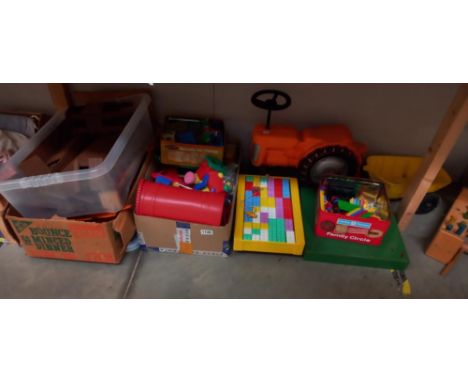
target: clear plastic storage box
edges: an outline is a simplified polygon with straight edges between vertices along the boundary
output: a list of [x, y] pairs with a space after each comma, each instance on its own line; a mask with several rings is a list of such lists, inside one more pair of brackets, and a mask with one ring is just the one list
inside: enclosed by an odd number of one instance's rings
[[22, 169], [22, 164], [65, 119], [65, 112], [57, 112], [47, 124], [22, 147], [13, 156], [9, 161], [0, 167], [0, 192], [19, 213], [25, 217], [38, 218], [48, 218], [56, 215], [64, 217], [73, 217], [106, 212], [116, 212], [124, 207], [132, 183], [136, 175], [147, 148], [153, 139], [153, 131], [148, 111], [150, 100], [148, 94], [122, 98], [135, 106], [134, 112], [105, 158], [101, 163], [94, 167], [87, 169], [52, 173], [26, 177]]

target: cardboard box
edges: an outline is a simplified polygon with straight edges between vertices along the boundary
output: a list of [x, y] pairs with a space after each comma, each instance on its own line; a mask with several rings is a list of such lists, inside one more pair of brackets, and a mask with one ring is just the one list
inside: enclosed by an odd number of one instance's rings
[[[163, 253], [182, 253], [187, 254], [219, 256], [226, 257], [232, 253], [232, 244], [231, 239], [233, 227], [234, 214], [234, 207], [236, 203], [236, 184], [233, 191], [233, 198], [226, 225], [220, 226], [214, 226], [206, 225], [155, 217], [134, 215], [138, 235], [145, 250]], [[154, 168], [148, 168], [146, 178], [150, 178], [149, 177]]]
[[5, 243], [12, 244], [18, 244], [18, 240], [14, 234], [5, 216], [6, 215], [6, 211], [8, 207], [8, 203], [0, 194], [0, 246]]
[[26, 255], [33, 257], [59, 259], [117, 264], [121, 262], [128, 244], [135, 232], [135, 227], [131, 211], [120, 211], [115, 218], [105, 222], [92, 222], [73, 220], [62, 218], [40, 219], [32, 219], [20, 217], [11, 207], [7, 218], [18, 236], [21, 244], [25, 251]]
[[[21, 217], [10, 205], [6, 217], [20, 241], [20, 245], [24, 248], [26, 255], [33, 257], [117, 264], [121, 262], [126, 251], [126, 247], [136, 232], [132, 208], [127, 208], [115, 214], [104, 214], [97, 219], [70, 219], [59, 217], [47, 219]], [[143, 163], [129, 195], [128, 202], [133, 203], [138, 181], [146, 172], [153, 159], [153, 154], [149, 153]]]
[[234, 212], [232, 207], [228, 223], [223, 226], [211, 226], [192, 223], [174, 221], [174, 220], [152, 217], [135, 215], [135, 222], [140, 240], [143, 245], [143, 249], [163, 253], [182, 253], [187, 254], [219, 256], [226, 257], [232, 253], [231, 235], [232, 231], [232, 224]]
[[223, 160], [224, 151], [224, 147], [201, 145], [185, 144], [167, 140], [161, 140], [161, 162], [170, 165], [174, 165], [184, 167], [197, 167], [204, 159], [207, 155], [218, 159]]
[[[321, 181], [318, 195], [317, 212], [315, 230], [316, 235], [332, 239], [349, 241], [367, 245], [381, 245], [384, 236], [391, 224], [388, 199], [386, 196], [384, 185], [377, 182], [374, 182], [363, 179], [333, 176], [325, 178]], [[343, 183], [343, 189], [358, 187], [366, 187], [377, 192], [378, 197], [382, 199], [384, 207], [388, 213], [385, 219], [378, 218], [374, 213], [371, 217], [366, 217], [366, 209], [359, 205], [348, 213], [335, 212], [329, 209], [333, 207], [334, 202], [330, 200], [326, 201], [325, 196], [330, 188], [330, 182]], [[361, 216], [352, 216], [353, 211]], [[338, 193], [340, 187], [335, 186]], [[347, 201], [343, 200], [347, 204], [351, 204]]]

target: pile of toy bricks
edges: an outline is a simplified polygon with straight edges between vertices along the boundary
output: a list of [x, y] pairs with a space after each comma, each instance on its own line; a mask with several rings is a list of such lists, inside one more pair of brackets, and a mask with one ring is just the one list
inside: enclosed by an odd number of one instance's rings
[[363, 179], [337, 176], [330, 176], [323, 179], [320, 184], [318, 195], [319, 199], [315, 231], [318, 236], [354, 242], [367, 245], [380, 245], [386, 232], [390, 226], [390, 213], [389, 204], [384, 185], [380, 183]]
[[[146, 249], [158, 252], [228, 256], [231, 252], [230, 236], [234, 213], [238, 167], [237, 147], [230, 145], [224, 146], [224, 133], [222, 120], [193, 119], [169, 117], [161, 143], [161, 162], [154, 165], [139, 183], [135, 203], [135, 219], [139, 238]], [[174, 142], [173, 155], [167, 152], [168, 142]]]

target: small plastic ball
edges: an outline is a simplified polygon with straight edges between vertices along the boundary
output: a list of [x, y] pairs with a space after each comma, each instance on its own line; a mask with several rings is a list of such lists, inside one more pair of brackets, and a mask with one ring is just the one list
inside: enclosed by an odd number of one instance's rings
[[187, 184], [192, 184], [196, 182], [196, 174], [194, 172], [188, 171], [184, 176], [184, 182]]

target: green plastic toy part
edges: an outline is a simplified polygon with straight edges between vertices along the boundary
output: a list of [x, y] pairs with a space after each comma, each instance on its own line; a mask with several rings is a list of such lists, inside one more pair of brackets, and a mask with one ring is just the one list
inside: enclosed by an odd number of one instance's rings
[[207, 163], [208, 161], [208, 166], [212, 169], [218, 172], [220, 172], [224, 175], [226, 175], [226, 168], [223, 164], [221, 160], [208, 156], [206, 158]]
[[338, 202], [338, 206], [340, 209], [340, 210], [348, 212], [353, 210], [357, 208], [357, 206], [356, 205], [346, 201], [339, 199]]

